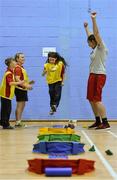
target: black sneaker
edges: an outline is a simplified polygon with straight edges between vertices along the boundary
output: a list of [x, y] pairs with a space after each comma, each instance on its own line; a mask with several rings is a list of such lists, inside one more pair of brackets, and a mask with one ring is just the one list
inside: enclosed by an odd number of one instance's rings
[[56, 112], [56, 105], [52, 105], [51, 108], [53, 112]]
[[75, 125], [70, 123], [69, 124], [64, 126], [64, 128], [69, 128], [74, 129], [75, 127]]
[[76, 126], [72, 123], [69, 123], [68, 126], [69, 128], [74, 129], [75, 127]]
[[4, 127], [2, 128], [4, 129], [14, 129], [14, 127], [9, 125], [10, 126]]
[[104, 122], [106, 123], [101, 123], [98, 127], [94, 128], [97, 130], [106, 129], [110, 129], [110, 126], [108, 122]]
[[89, 128], [87, 129], [92, 129], [97, 127], [102, 123], [98, 123], [96, 122], [91, 125], [87, 127]]
[[51, 115], [55, 114], [53, 113], [55, 112], [51, 109], [49, 113]]

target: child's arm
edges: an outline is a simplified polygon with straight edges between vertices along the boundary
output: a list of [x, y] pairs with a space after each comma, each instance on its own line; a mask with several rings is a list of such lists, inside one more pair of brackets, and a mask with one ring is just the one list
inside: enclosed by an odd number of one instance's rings
[[92, 33], [89, 31], [88, 24], [87, 22], [86, 22], [84, 22], [84, 27], [88, 38]]
[[65, 74], [63, 74], [62, 82], [62, 86], [64, 86]]
[[21, 81], [17, 82], [13, 81], [9, 83], [10, 86], [14, 85], [15, 86], [24, 84], [24, 81]]
[[7, 82], [10, 86], [15, 85], [13, 86], [22, 85], [24, 82], [24, 80], [21, 81], [20, 79], [17, 83], [13, 78], [13, 75], [11, 73], [7, 75], [6, 78], [6, 84]]
[[47, 74], [46, 68], [44, 68], [42, 74], [42, 76], [45, 76], [46, 72]]
[[100, 36], [97, 24], [96, 19], [96, 12], [92, 12], [94, 13], [91, 13], [91, 17], [93, 25], [93, 32], [95, 37], [98, 44], [99, 45], [103, 45], [102, 40]]
[[61, 73], [62, 81], [62, 85], [64, 85], [65, 75], [65, 66], [63, 64]]
[[[31, 84], [27, 82], [23, 81], [23, 83], [17, 85], [21, 85], [22, 88], [25, 88], [29, 90], [32, 90], [32, 84]], [[16, 81], [18, 84], [21, 80], [20, 81], [20, 76], [15, 76]]]

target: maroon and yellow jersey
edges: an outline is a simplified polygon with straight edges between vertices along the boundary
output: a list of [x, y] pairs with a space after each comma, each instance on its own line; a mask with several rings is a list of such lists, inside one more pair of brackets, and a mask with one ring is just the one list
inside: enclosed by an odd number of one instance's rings
[[14, 82], [15, 81], [14, 78], [14, 74], [12, 70], [8, 69], [5, 73], [2, 80], [0, 87], [0, 96], [4, 98], [11, 99], [15, 96], [14, 95], [15, 86], [13, 85], [10, 86], [10, 82]]
[[[28, 83], [29, 81], [29, 80], [26, 70], [22, 67], [24, 66], [17, 65], [15, 68], [14, 72], [15, 76], [19, 76], [21, 81], [23, 80]], [[19, 85], [15, 87], [22, 90], [27, 90], [27, 89]]]

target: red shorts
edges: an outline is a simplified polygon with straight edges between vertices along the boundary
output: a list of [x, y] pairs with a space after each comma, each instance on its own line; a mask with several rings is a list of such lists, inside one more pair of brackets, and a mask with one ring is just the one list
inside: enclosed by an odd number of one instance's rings
[[87, 90], [87, 99], [90, 101], [97, 102], [102, 100], [102, 88], [104, 87], [106, 80], [106, 75], [104, 74], [98, 74], [90, 73], [88, 81]]

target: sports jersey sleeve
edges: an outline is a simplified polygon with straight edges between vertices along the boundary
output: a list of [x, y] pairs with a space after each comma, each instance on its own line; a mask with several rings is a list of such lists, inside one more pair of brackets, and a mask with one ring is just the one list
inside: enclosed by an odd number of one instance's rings
[[13, 82], [13, 75], [12, 74], [8, 74], [6, 77], [6, 83], [9, 84], [12, 82]]
[[44, 63], [44, 68], [47, 72], [48, 66], [47, 62], [45, 65]]
[[16, 67], [14, 71], [15, 76], [21, 76], [22, 74], [22, 69], [20, 67]]

